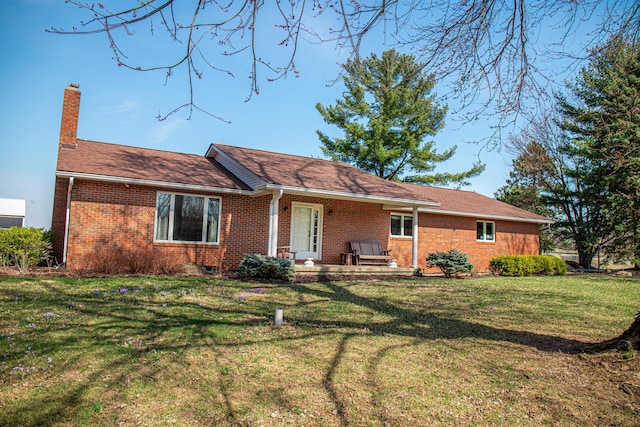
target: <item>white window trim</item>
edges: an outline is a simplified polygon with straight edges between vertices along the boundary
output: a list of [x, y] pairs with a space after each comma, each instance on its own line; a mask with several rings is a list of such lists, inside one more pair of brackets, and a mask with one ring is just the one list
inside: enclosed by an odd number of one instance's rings
[[[413, 239], [413, 235], [405, 235], [404, 232], [404, 224], [405, 218], [409, 218], [413, 221], [414, 219], [413, 214], [409, 214], [400, 212], [391, 212], [389, 218], [390, 221], [389, 226], [389, 233], [390, 237], [397, 238]], [[391, 216], [400, 216], [401, 218], [401, 233], [403, 234], [398, 235], [392, 234], [391, 229]], [[412, 228], [412, 233], [413, 231], [413, 226]]]
[[[179, 244], [213, 245], [220, 245], [220, 236], [222, 212], [222, 197], [201, 194], [172, 192], [166, 191], [156, 191], [156, 202], [154, 208], [154, 222], [153, 239], [154, 243]], [[203, 216], [203, 233], [201, 241], [187, 241], [167, 239], [168, 240], [158, 240], [157, 236], [158, 216], [157, 211], [158, 201], [160, 194], [169, 194], [171, 197], [170, 201], [169, 222], [169, 236], [172, 237], [174, 220], [175, 196], [185, 196], [202, 197], [205, 199]], [[208, 216], [208, 206], [207, 199], [218, 199], [218, 217], [216, 234], [217, 240], [214, 242], [206, 242], [206, 223]]]
[[[485, 236], [485, 238], [481, 239], [476, 239], [477, 242], [495, 242], [496, 240], [496, 229], [495, 222], [493, 221], [477, 221], [477, 224], [482, 223], [483, 225], [483, 236]], [[486, 224], [488, 224], [489, 223], [493, 225], [493, 239], [486, 239]], [[477, 232], [477, 226], [476, 228], [476, 234]]]

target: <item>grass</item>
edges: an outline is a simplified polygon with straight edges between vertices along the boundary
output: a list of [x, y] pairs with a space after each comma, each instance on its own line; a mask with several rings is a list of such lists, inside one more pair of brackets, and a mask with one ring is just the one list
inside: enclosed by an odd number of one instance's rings
[[[193, 278], [28, 279], [0, 278], [0, 425], [106, 426], [110, 425], [325, 426], [476, 425], [568, 426], [579, 425], [640, 425], [640, 356], [627, 360], [619, 354], [587, 355], [576, 349], [618, 335], [631, 324], [640, 300], [640, 279], [588, 275], [582, 276], [453, 280], [379, 281], [306, 283], [288, 285], [247, 283]], [[283, 308], [285, 324], [279, 327], [273, 326], [274, 308]]]

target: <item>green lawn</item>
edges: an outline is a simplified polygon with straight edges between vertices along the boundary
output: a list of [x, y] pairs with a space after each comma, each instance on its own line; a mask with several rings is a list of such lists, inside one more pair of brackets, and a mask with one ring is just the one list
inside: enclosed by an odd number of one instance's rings
[[[289, 285], [246, 283], [205, 278], [30, 279], [0, 278], [0, 425], [83, 425], [271, 426], [566, 425], [640, 425], [640, 355], [628, 361], [617, 353], [587, 355], [575, 350], [586, 344], [615, 337], [630, 325], [640, 306], [640, 278], [585, 276], [554, 277], [304, 283]], [[285, 324], [273, 326], [274, 308], [283, 308]]]

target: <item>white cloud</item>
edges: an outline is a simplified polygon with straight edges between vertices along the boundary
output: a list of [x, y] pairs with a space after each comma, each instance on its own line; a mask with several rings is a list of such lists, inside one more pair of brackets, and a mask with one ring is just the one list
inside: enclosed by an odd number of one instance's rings
[[167, 141], [170, 138], [181, 128], [185, 127], [186, 120], [178, 117], [173, 116], [169, 116], [168, 118], [160, 122], [152, 128], [152, 133], [151, 137], [154, 144], [155, 144]]
[[98, 107], [97, 113], [103, 116], [123, 116], [126, 118], [124, 122], [128, 123], [134, 120], [134, 119], [138, 114], [142, 106], [142, 102], [137, 98], [130, 97], [121, 100], [118, 104], [108, 105], [102, 105]]

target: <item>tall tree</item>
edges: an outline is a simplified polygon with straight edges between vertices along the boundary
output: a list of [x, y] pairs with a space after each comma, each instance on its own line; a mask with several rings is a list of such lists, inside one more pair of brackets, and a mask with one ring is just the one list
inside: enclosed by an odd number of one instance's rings
[[[556, 213], [545, 201], [543, 197], [543, 186], [542, 179], [539, 174], [529, 174], [529, 167], [525, 162], [527, 160], [523, 152], [522, 157], [518, 157], [512, 161], [512, 169], [504, 186], [500, 187], [493, 195], [498, 200], [526, 210], [546, 217], [555, 219]], [[540, 253], [543, 254], [554, 250], [557, 246], [557, 237], [549, 225], [541, 225], [539, 233], [540, 241]]]
[[[582, 70], [575, 84], [571, 86], [571, 100], [566, 96], [559, 96], [558, 112], [563, 120], [556, 122], [565, 142], [561, 146], [560, 153], [570, 158], [575, 168], [561, 168], [568, 179], [573, 180], [577, 186], [565, 195], [583, 195], [572, 211], [589, 213], [594, 226], [585, 237], [583, 248], [587, 252], [597, 238], [599, 246], [604, 244], [608, 250], [623, 255], [631, 254], [638, 258], [640, 246], [638, 242], [639, 230], [640, 178], [640, 51], [635, 38], [614, 37], [606, 45], [596, 49], [590, 64]], [[592, 346], [593, 351], [632, 347], [640, 350], [640, 312], [628, 329], [620, 337]], [[555, 159], [543, 167], [564, 165], [559, 159]], [[576, 222], [576, 231], [585, 226], [585, 221]], [[568, 220], [571, 211], [565, 209], [563, 213]], [[532, 165], [544, 165], [544, 162], [527, 162]], [[540, 138], [547, 141], [554, 139]]]
[[426, 64], [416, 61], [412, 55], [402, 54], [392, 49], [384, 52], [380, 58], [374, 54], [362, 60], [349, 60], [343, 65], [345, 73], [343, 79], [346, 90], [335, 105], [326, 107], [319, 103], [315, 106], [327, 123], [335, 125], [344, 131], [344, 138], [332, 138], [317, 130], [324, 155], [334, 160], [349, 163], [385, 179], [427, 184], [447, 184], [453, 182], [459, 183], [482, 172], [485, 166], [477, 163], [469, 171], [457, 173], [432, 173], [438, 163], [448, 160], [455, 154], [456, 145], [440, 154], [436, 152], [433, 141], [425, 141], [427, 137], [433, 136], [443, 127], [447, 108], [438, 104], [432, 91], [435, 84], [435, 77], [424, 72]]
[[[99, 2], [67, 0], [71, 6], [87, 10], [87, 19], [63, 29], [58, 26], [49, 30], [61, 34], [105, 33], [118, 66], [143, 71], [161, 70], [172, 76], [181, 70], [189, 83], [188, 102], [176, 108], [196, 108], [194, 82], [211, 72], [232, 74], [228, 58], [241, 56], [245, 58], [251, 85], [251, 93], [259, 93], [259, 73], [265, 74], [268, 81], [297, 73], [296, 56], [306, 42], [329, 42], [355, 60], [367, 40], [394, 42], [414, 52], [438, 72], [437, 79], [451, 75], [453, 94], [467, 105], [479, 99], [481, 108], [490, 107], [502, 117], [508, 118], [521, 111], [524, 104], [541, 100], [554, 70], [549, 61], [580, 57], [584, 52], [583, 45], [568, 46], [567, 39], [580, 38], [583, 27], [593, 28], [586, 36], [585, 43], [592, 46], [599, 44], [611, 34], [637, 34], [640, 23], [640, 4], [634, 0], [558, 0], [531, 2], [526, 0], [431, 1], [367, 0], [230, 0], [223, 2], [216, 0], [103, 0]], [[160, 41], [164, 36], [169, 46], [156, 61], [146, 65], [131, 45], [133, 39], [145, 42], [144, 32], [149, 32]], [[557, 28], [554, 38], [547, 37], [550, 28]]]
[[573, 242], [578, 253], [580, 266], [590, 268], [593, 259], [601, 246], [607, 242], [611, 234], [611, 224], [606, 215], [600, 208], [601, 203], [604, 196], [602, 190], [592, 178], [591, 172], [592, 168], [590, 161], [577, 153], [571, 145], [572, 141], [569, 136], [552, 117], [548, 116], [543, 119], [531, 122], [528, 127], [517, 136], [512, 137], [508, 144], [509, 149], [517, 155], [515, 163], [517, 175], [523, 176], [540, 190], [540, 203], [553, 211], [553, 217], [557, 220], [552, 227], [560, 238], [565, 238]]
[[561, 96], [559, 106], [564, 119], [562, 126], [574, 137], [575, 153], [590, 160], [592, 167], [591, 176], [606, 195], [601, 203], [600, 208], [614, 223], [614, 238], [608, 246], [608, 253], [614, 253], [622, 257], [631, 257], [640, 265], [640, 46], [622, 38], [613, 38], [607, 45], [597, 50], [589, 66], [584, 68], [571, 88], [572, 100]]

